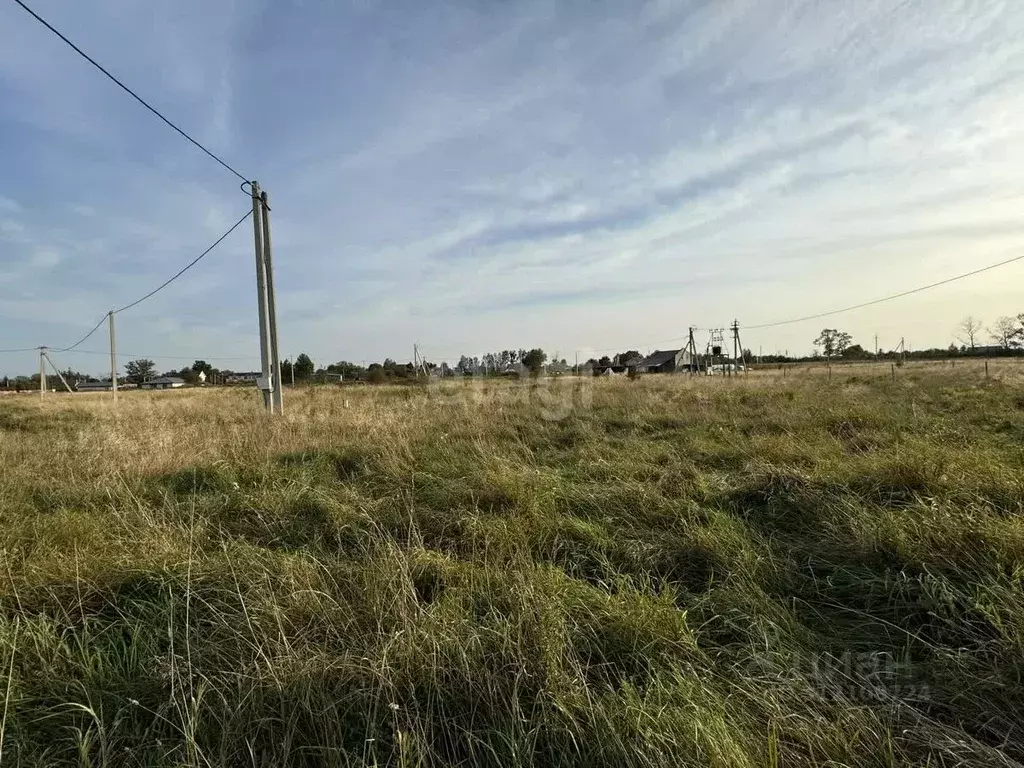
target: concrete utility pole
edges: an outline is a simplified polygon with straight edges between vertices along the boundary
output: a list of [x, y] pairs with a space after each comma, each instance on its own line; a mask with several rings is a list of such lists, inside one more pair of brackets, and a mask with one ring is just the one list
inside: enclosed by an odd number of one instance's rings
[[744, 373], [747, 373], [747, 368], [745, 364], [745, 358], [739, 333], [739, 324], [737, 319], [733, 323], [730, 327], [733, 333], [733, 364], [738, 375], [739, 371], [741, 360], [744, 368]]
[[274, 408], [272, 364], [270, 348], [270, 326], [268, 304], [267, 273], [264, 255], [264, 232], [263, 219], [264, 207], [258, 182], [250, 182], [253, 210], [254, 242], [258, 306], [258, 318], [260, 346], [261, 375], [258, 384], [265, 409], [273, 414]]
[[68, 392], [73, 394], [74, 392], [62, 374], [44, 349], [42, 352], [42, 356], [54, 371], [60, 381]]
[[39, 359], [40, 381], [40, 397], [43, 398], [46, 392], [47, 387], [46, 382], [45, 365], [45, 361], [44, 359], [46, 347], [39, 347]]
[[688, 337], [687, 350], [690, 357], [689, 372], [691, 376], [699, 372], [700, 369], [699, 358], [697, 354], [694, 335], [694, 328], [689, 326], [688, 333], [689, 333]]
[[109, 311], [108, 316], [110, 351], [111, 381], [111, 389], [114, 402], [117, 402], [117, 392], [118, 388], [117, 375], [116, 346], [114, 316], [113, 311]]
[[263, 233], [263, 253], [266, 276], [269, 323], [271, 368], [273, 388], [272, 395], [278, 415], [283, 415], [283, 385], [279, 354], [273, 267], [270, 224], [270, 212], [269, 199], [266, 191], [261, 191], [261, 200], [263, 211], [262, 229]]

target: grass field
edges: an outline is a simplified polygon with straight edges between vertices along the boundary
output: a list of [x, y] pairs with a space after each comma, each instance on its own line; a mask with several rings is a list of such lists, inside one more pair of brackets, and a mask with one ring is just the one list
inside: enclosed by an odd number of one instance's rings
[[287, 393], [285, 419], [264, 417], [251, 390], [125, 393], [115, 409], [108, 394], [0, 400], [0, 684], [2, 765], [218, 766], [333, 765], [823, 766], [1016, 765], [1024, 756], [1024, 368], [993, 363], [990, 382], [977, 364], [907, 366], [892, 381], [889, 366], [780, 371], [729, 378], [457, 383], [436, 387], [321, 388]]

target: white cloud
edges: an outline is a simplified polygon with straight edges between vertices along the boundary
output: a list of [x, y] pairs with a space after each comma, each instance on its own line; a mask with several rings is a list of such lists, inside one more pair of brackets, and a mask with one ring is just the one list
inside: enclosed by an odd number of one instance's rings
[[30, 260], [31, 266], [41, 269], [52, 269], [61, 263], [62, 259], [61, 255], [55, 249], [43, 248], [38, 250], [31, 256]]
[[[1024, 10], [1013, 4], [856, 3], [838, 9], [806, 0], [780, 8], [750, 1], [694, 8], [665, 3], [574, 11], [569, 5], [530, 3], [392, 11], [383, 6], [224, 4], [212, 10], [197, 2], [129, 11], [110, 0], [90, 9], [52, 8], [54, 20], [234, 164], [256, 174], [273, 197], [275, 255], [283, 346], [309, 351], [316, 359], [394, 355], [418, 338], [429, 350], [536, 344], [567, 350], [678, 337], [688, 325], [752, 324], [849, 305], [974, 268], [1024, 250], [1024, 227], [1016, 223], [1024, 189], [1018, 173], [1024, 151]], [[235, 180], [6, 8], [0, 10], [0, 80], [13, 96], [0, 107], [0, 120], [26, 129], [13, 138], [26, 162], [5, 180], [0, 230], [16, 264], [63, 257], [46, 288], [72, 303], [104, 308], [136, 297], [179, 269], [235, 220], [248, 205]], [[222, 355], [254, 343], [252, 253], [247, 224], [182, 282], [162, 293], [126, 332], [142, 350]], [[945, 344], [960, 315], [1017, 313], [1022, 308], [1006, 284], [1016, 273], [1009, 267], [939, 291], [828, 320], [860, 336], [912, 334], [924, 343]], [[748, 343], [805, 350], [818, 329], [813, 322], [751, 333]], [[22, 275], [0, 287], [0, 311], [31, 329], [32, 306], [7, 301], [37, 278]], [[31, 336], [73, 335], [79, 313], [56, 313]], [[174, 324], [201, 315], [204, 332]]]

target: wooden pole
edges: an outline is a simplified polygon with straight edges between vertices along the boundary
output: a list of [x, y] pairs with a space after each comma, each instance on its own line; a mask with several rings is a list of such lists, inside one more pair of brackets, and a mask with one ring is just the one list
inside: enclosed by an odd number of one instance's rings
[[39, 347], [39, 360], [40, 382], [40, 398], [43, 399], [46, 391], [46, 379], [44, 359], [45, 351], [46, 347]]

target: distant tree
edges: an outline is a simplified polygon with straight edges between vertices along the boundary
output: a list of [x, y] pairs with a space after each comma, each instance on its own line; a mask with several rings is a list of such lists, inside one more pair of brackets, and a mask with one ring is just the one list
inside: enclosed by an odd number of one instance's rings
[[966, 316], [957, 327], [958, 334], [957, 339], [963, 345], [971, 350], [975, 350], [977, 340], [983, 328], [981, 321], [971, 316]]
[[140, 384], [154, 377], [156, 370], [154, 362], [148, 359], [139, 359], [128, 362], [125, 367], [126, 375], [126, 379], [129, 383]]
[[315, 367], [313, 362], [307, 354], [301, 352], [294, 361], [294, 367], [295, 379], [304, 381], [310, 379], [315, 371]]
[[530, 371], [531, 375], [536, 376], [541, 372], [547, 359], [547, 355], [541, 348], [534, 348], [521, 354], [520, 359], [521, 363]]
[[377, 363], [373, 363], [368, 366], [367, 373], [367, 380], [371, 383], [379, 384], [387, 380], [383, 365]]
[[598, 367], [608, 367], [612, 365], [612, 360], [607, 356], [602, 356], [598, 361]]
[[326, 373], [339, 374], [346, 380], [354, 380], [364, 378], [366, 373], [366, 368], [356, 363], [345, 361], [339, 361], [339, 362], [328, 365], [326, 369]]
[[1017, 318], [1007, 316], [1003, 316], [996, 319], [989, 331], [991, 339], [1002, 348], [1007, 350], [1021, 347], [1021, 341], [1022, 331]]
[[290, 383], [292, 379], [293, 362], [289, 359], [286, 359], [280, 362], [282, 383]]
[[631, 361], [637, 359], [643, 359], [644, 356], [637, 350], [627, 350], [629, 351], [622, 352], [615, 356], [618, 360], [618, 364], [622, 365], [626, 365]]
[[841, 358], [854, 360], [859, 359], [868, 359], [871, 355], [859, 344], [855, 344], [845, 348], [841, 354]]
[[815, 346], [820, 348], [825, 357], [830, 359], [835, 356], [842, 355], [853, 339], [848, 333], [833, 329], [826, 329], [822, 330], [819, 336], [814, 342]]
[[191, 370], [196, 374], [201, 372], [206, 374], [208, 378], [213, 370], [213, 366], [204, 360], [196, 360], [191, 367]]
[[474, 373], [475, 369], [473, 359], [465, 355], [462, 355], [456, 367], [461, 372], [466, 375]]

